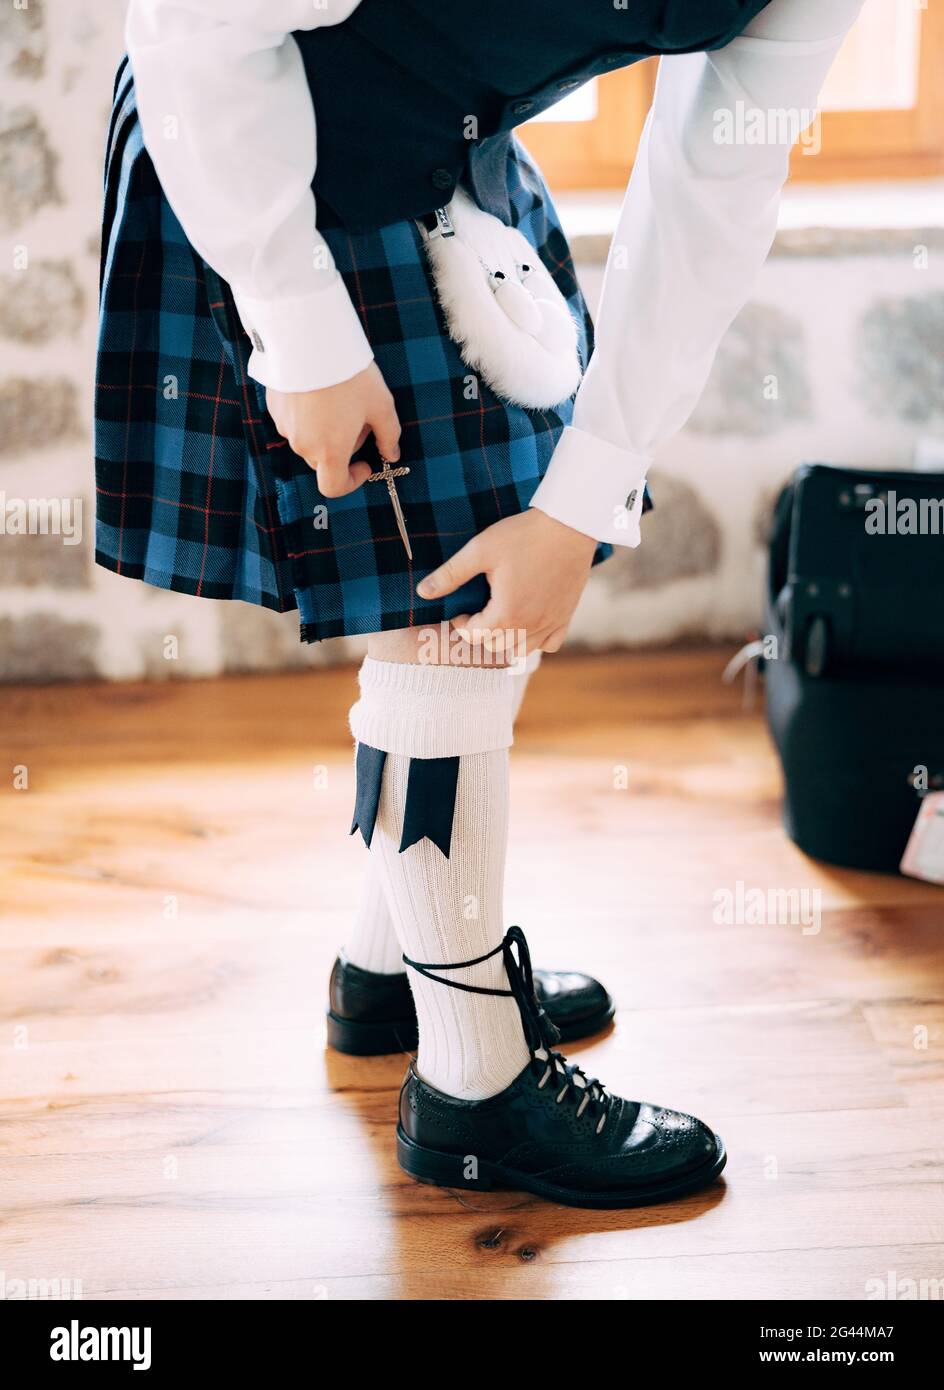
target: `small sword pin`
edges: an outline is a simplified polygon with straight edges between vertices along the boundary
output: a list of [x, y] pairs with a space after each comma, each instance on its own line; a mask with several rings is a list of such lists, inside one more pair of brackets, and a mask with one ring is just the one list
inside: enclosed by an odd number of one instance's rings
[[395, 479], [410, 474], [410, 468], [406, 466], [392, 467], [389, 460], [381, 458], [383, 469], [371, 473], [366, 482], [385, 481], [395, 516], [397, 525], [408, 559], [412, 562], [413, 556], [402, 507], [396, 488]]

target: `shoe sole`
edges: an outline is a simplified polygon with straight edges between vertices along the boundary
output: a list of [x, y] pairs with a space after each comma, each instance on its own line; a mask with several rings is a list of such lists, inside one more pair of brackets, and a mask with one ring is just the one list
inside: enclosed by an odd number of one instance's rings
[[[415, 1051], [418, 1045], [417, 1023], [415, 1017], [393, 1021], [375, 1022], [345, 1019], [328, 1010], [327, 1015], [327, 1043], [335, 1050], [345, 1054], [363, 1056], [381, 1055]], [[609, 999], [596, 1013], [576, 1021], [569, 1026], [560, 1028], [561, 1042], [565, 1043], [591, 1036], [600, 1031], [613, 1019], [616, 1005]]]
[[498, 1188], [526, 1191], [563, 1205], [602, 1209], [627, 1208], [664, 1203], [695, 1192], [710, 1184], [723, 1171], [727, 1156], [722, 1140], [715, 1135], [716, 1153], [704, 1164], [675, 1179], [617, 1192], [600, 1193], [562, 1188], [537, 1177], [507, 1169], [498, 1164], [477, 1160], [475, 1179], [466, 1177], [466, 1170], [472, 1158], [440, 1152], [418, 1145], [397, 1125], [397, 1156], [400, 1167], [410, 1176], [422, 1183], [462, 1190], [485, 1191]]

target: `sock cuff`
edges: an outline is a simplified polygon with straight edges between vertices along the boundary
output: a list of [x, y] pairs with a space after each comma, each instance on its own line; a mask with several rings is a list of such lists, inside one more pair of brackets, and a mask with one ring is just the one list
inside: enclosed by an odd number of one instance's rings
[[356, 740], [382, 751], [419, 758], [439, 758], [507, 749], [513, 742], [513, 714], [514, 680], [507, 669], [384, 662], [366, 657], [359, 672], [360, 698], [350, 712], [350, 728]]

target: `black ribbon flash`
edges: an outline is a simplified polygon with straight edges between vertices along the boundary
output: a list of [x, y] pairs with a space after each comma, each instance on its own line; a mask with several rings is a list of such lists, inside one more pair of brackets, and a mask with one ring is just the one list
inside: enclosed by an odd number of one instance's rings
[[[410, 758], [400, 853], [427, 837], [449, 858], [459, 770], [459, 756], [442, 758]], [[370, 846], [376, 820], [387, 753], [360, 742], [356, 757], [356, 792], [354, 814], [350, 834], [360, 830], [366, 845]]]

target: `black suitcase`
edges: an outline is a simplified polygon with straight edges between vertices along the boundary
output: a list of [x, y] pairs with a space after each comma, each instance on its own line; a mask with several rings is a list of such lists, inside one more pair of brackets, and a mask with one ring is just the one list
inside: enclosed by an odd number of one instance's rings
[[775, 639], [776, 657], [764, 661], [767, 720], [783, 766], [785, 785], [783, 814], [786, 831], [805, 853], [841, 866], [896, 872], [925, 791], [944, 789], [944, 474], [863, 471], [816, 464], [801, 467], [781, 494], [774, 511], [765, 602], [765, 633]]

